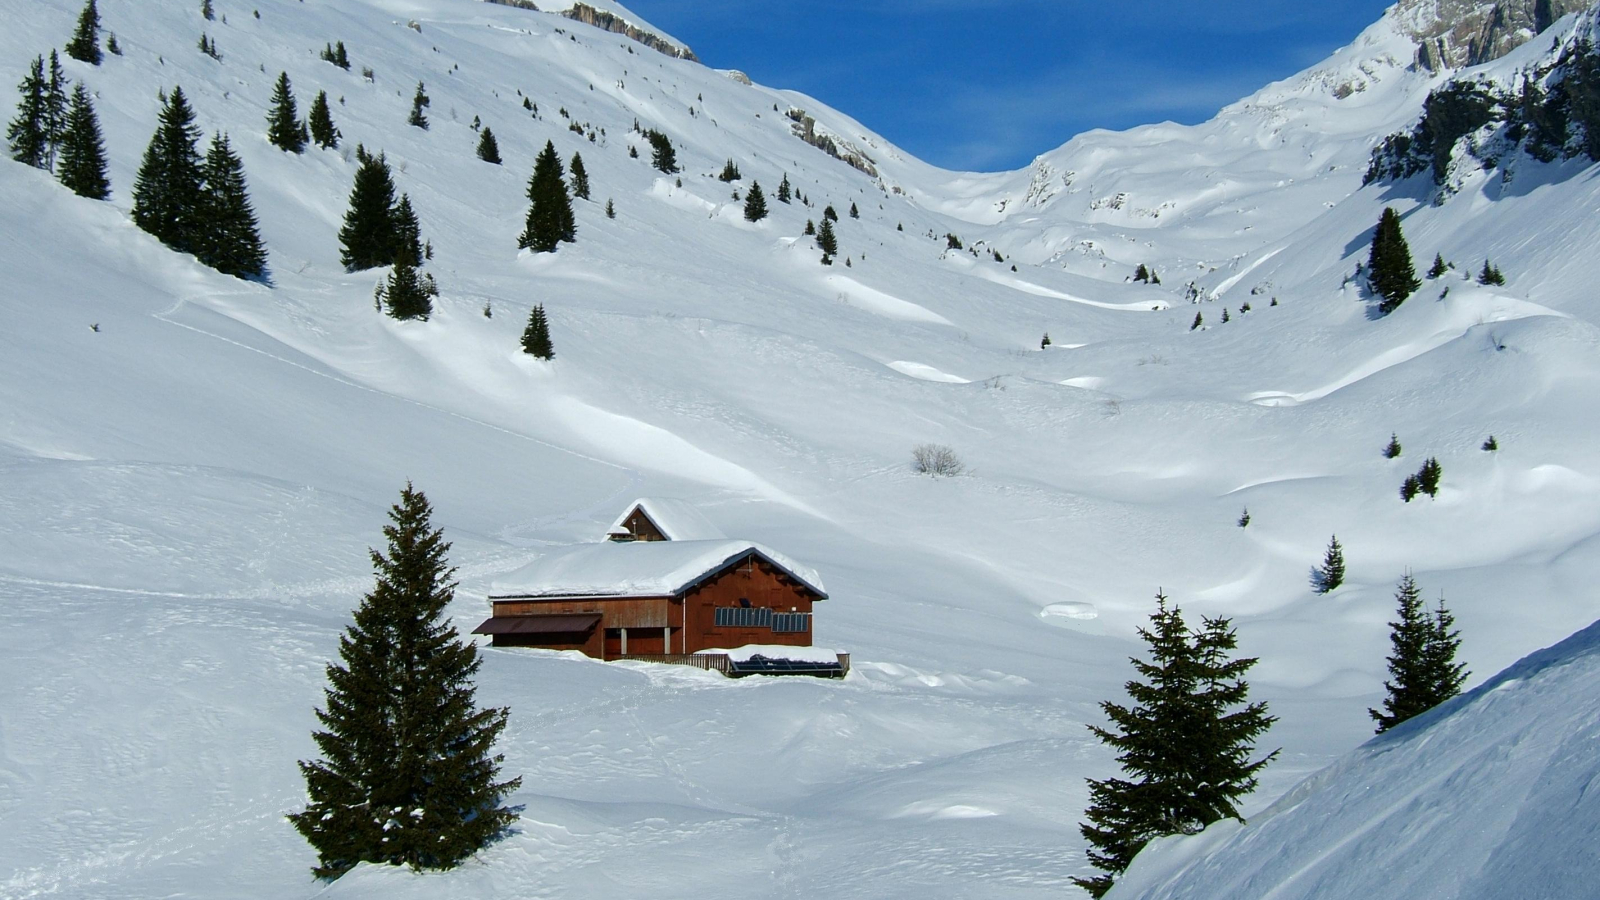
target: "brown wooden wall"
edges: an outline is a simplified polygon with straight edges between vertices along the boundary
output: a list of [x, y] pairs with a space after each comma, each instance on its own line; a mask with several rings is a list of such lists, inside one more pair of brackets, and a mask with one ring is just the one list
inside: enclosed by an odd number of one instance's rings
[[[493, 607], [495, 617], [533, 615], [599, 613], [603, 618], [589, 635], [509, 635], [495, 640], [495, 646], [532, 646], [579, 650], [595, 658], [612, 659], [621, 655], [620, 629], [629, 628], [628, 655], [646, 655], [692, 653], [709, 648], [728, 648], [751, 644], [812, 646], [815, 620], [806, 632], [776, 633], [769, 627], [716, 627], [715, 608], [741, 606], [740, 599], [748, 600], [751, 607], [771, 609], [775, 613], [812, 613], [815, 594], [774, 566], [749, 556], [688, 591], [683, 598], [578, 598], [494, 600]], [[663, 646], [663, 626], [672, 627], [670, 646]]]
[[661, 541], [667, 539], [651, 519], [641, 511], [637, 509], [626, 519], [625, 526], [634, 536], [635, 540], [646, 541]]
[[692, 653], [702, 649], [735, 647], [747, 644], [770, 644], [792, 646], [811, 646], [812, 632], [777, 633], [768, 628], [716, 628], [714, 608], [740, 606], [739, 599], [749, 599], [751, 607], [765, 607], [777, 612], [812, 613], [814, 593], [776, 568], [753, 557], [747, 558], [689, 591], [685, 597], [687, 621], [687, 649], [672, 651]]

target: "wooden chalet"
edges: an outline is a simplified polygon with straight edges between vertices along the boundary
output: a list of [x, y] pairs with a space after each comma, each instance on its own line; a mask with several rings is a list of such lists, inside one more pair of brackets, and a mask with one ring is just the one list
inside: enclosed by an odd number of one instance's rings
[[726, 538], [697, 511], [678, 501], [641, 500], [632, 505], [609, 530], [606, 541], [554, 549], [491, 587], [492, 615], [474, 631], [491, 636], [493, 645], [578, 650], [597, 659], [646, 658], [684, 657], [707, 649], [762, 645], [811, 647], [813, 604], [828, 597], [816, 572], [760, 544]]

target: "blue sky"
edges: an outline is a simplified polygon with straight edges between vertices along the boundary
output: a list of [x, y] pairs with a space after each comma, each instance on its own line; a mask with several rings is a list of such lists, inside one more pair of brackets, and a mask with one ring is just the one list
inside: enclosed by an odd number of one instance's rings
[[987, 171], [1018, 168], [1079, 132], [1097, 127], [1119, 129], [1167, 119], [1188, 123], [1204, 121], [1225, 105], [1320, 60], [1375, 21], [1392, 0], [1231, 0], [1226, 3], [1047, 0], [621, 0], [637, 14], [686, 43], [711, 67], [742, 69], [760, 84], [805, 92], [851, 115], [923, 159], [948, 168]]

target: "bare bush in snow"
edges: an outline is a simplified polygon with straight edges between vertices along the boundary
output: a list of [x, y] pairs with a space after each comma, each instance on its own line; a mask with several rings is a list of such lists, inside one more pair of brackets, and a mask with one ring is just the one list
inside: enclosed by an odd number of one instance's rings
[[912, 449], [913, 460], [912, 467], [914, 472], [934, 476], [957, 476], [965, 471], [965, 464], [950, 446], [936, 444], [921, 444]]

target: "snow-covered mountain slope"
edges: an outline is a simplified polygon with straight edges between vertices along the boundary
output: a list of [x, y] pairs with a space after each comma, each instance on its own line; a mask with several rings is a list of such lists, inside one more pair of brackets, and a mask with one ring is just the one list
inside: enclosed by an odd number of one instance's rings
[[1594, 893], [1593, 840], [1600, 827], [1600, 803], [1590, 791], [1600, 774], [1600, 761], [1593, 753], [1600, 731], [1600, 626], [1599, 622], [1555, 646], [1530, 655], [1468, 693], [1373, 740], [1294, 789], [1244, 826], [1228, 820], [1197, 836], [1161, 839], [1141, 854], [1110, 898], [1172, 898], [1271, 897], [1283, 900], [1338, 900], [1376, 896], [1423, 896], [1459, 900], [1586, 897]]
[[[125, 53], [66, 70], [94, 90], [112, 160], [110, 204], [74, 198], [36, 169], [0, 164], [0, 471], [0, 685], [0, 897], [311, 896], [310, 850], [281, 818], [304, 800], [295, 760], [308, 756], [325, 661], [370, 575], [366, 552], [405, 479], [428, 492], [461, 566], [457, 624], [476, 624], [488, 585], [559, 543], [594, 539], [638, 495], [687, 498], [729, 536], [761, 542], [817, 570], [831, 593], [818, 612], [816, 643], [853, 652], [856, 670], [845, 684], [746, 679], [525, 651], [488, 651], [481, 697], [513, 709], [505, 750], [525, 810], [517, 834], [445, 877], [363, 868], [326, 890], [334, 896], [650, 895], [1055, 896], [1081, 871], [1082, 780], [1114, 765], [1083, 727], [1126, 680], [1133, 633], [1158, 586], [1194, 612], [1235, 615], [1284, 752], [1252, 810], [1365, 738], [1380, 688], [1393, 581], [1408, 567], [1458, 611], [1472, 668], [1487, 673], [1596, 619], [1600, 554], [1599, 343], [1587, 272], [1600, 184], [1580, 162], [1526, 169], [1511, 188], [1481, 179], [1436, 208], [1419, 185], [1358, 188], [1367, 146], [1410, 121], [1434, 77], [1406, 71], [1405, 36], [1391, 29], [1200, 127], [1085, 136], [1049, 158], [1105, 160], [1094, 194], [1197, 198], [1139, 231], [1124, 208], [1074, 212], [1077, 194], [997, 209], [1032, 173], [979, 176], [933, 170], [816, 100], [742, 81], [554, 14], [466, 0], [216, 0], [217, 22], [192, 5], [103, 0], [100, 11]], [[131, 226], [129, 189], [165, 89], [182, 84], [204, 129], [229, 131], [245, 166], [271, 256], [271, 286], [217, 276]], [[386, 152], [418, 212], [442, 293], [431, 322], [395, 323], [372, 311], [376, 272], [344, 273], [336, 244], [359, 143]], [[578, 241], [549, 256], [516, 251], [527, 172], [546, 139], [586, 161], [595, 199], [576, 203]], [[1381, 320], [1349, 276], [1385, 203], [1400, 207], [1418, 259], [1441, 252], [1460, 267]], [[277, 72], [288, 71], [303, 110], [326, 89], [345, 148], [286, 156], [262, 136]], [[0, 56], [15, 74], [71, 34], [78, 0], [0, 0]], [[1312, 595], [1306, 573], [1334, 533], [1347, 548], [1348, 583], [1330, 596]], [[912, 446], [948, 443], [972, 471], [936, 481], [908, 471]], [[871, 159], [876, 178], [800, 140], [789, 110]], [[540, 364], [516, 349], [533, 303], [549, 310], [557, 358]], [[1402, 505], [1397, 486], [1430, 455], [1445, 466], [1439, 499]], [[836, 207], [841, 260], [825, 268], [803, 225]], [[633, 121], [671, 136], [684, 172], [657, 173]], [[731, 195], [757, 179], [774, 215], [751, 226]], [[504, 167], [475, 159], [474, 116], [498, 134]], [[432, 97], [427, 131], [404, 124], [418, 80]], [[1488, 254], [1510, 279], [1501, 289], [1463, 279]], [[352, 72], [317, 59], [329, 41], [347, 44]], [[1127, 283], [1136, 262], [1155, 264], [1163, 285]], [[784, 173], [811, 206], [772, 198]], [[1378, 454], [1394, 430], [1407, 448], [1397, 461]], [[217, 42], [220, 62], [195, 48], [202, 31]], [[1215, 300], [1185, 302], [1191, 277]], [[731, 156], [745, 181], [714, 178]], [[1357, 72], [1367, 90], [1335, 96]]]

